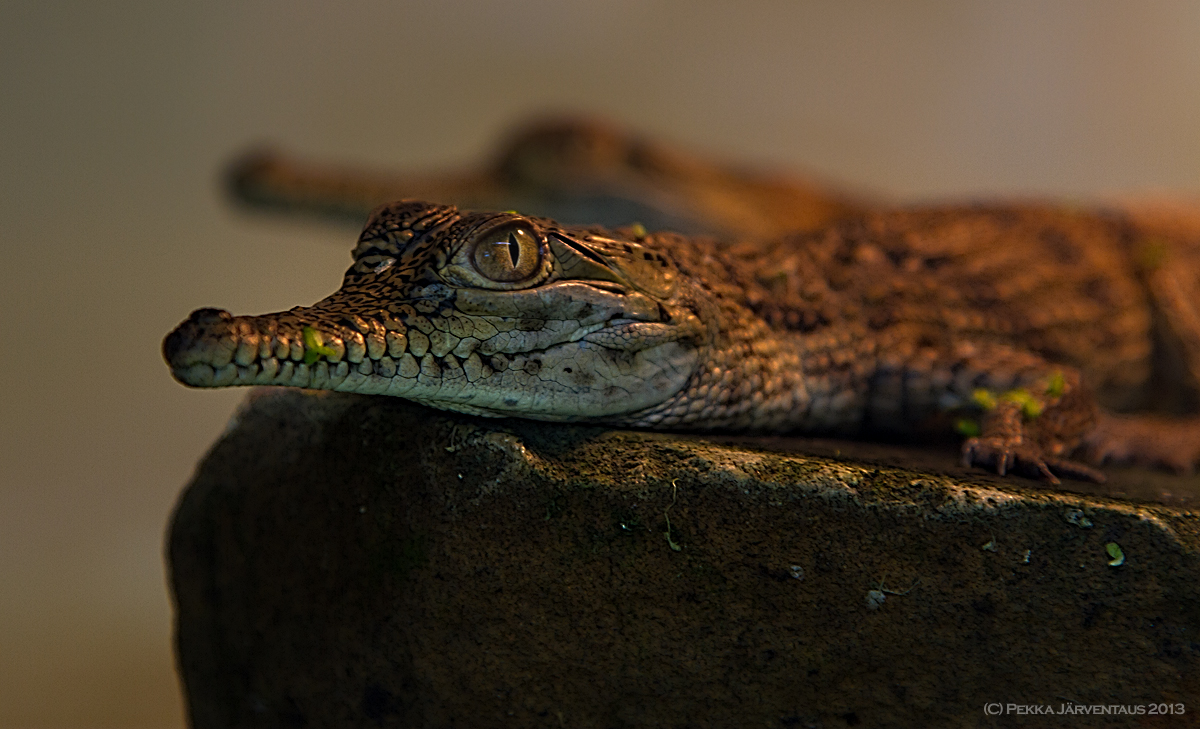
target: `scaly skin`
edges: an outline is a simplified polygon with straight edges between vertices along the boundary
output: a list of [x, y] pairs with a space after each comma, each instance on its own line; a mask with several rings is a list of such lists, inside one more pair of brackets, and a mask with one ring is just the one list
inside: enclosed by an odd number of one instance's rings
[[[1101, 480], [1100, 472], [1065, 459], [1082, 445], [1097, 459], [1118, 454], [1131, 461], [1193, 465], [1200, 451], [1200, 436], [1187, 437], [1168, 454], [1152, 452], [1141, 419], [1138, 444], [1097, 403], [1124, 411], [1166, 401], [1193, 406], [1200, 365], [1186, 344], [1197, 332], [1171, 333], [1189, 312], [1168, 312], [1146, 284], [1169, 258], [1195, 262], [1195, 242], [1143, 238], [1136, 227], [1118, 217], [1049, 208], [962, 208], [880, 212], [814, 232], [762, 242], [727, 243], [632, 229], [577, 228], [511, 213], [470, 213], [448, 206], [408, 201], [377, 210], [363, 232], [341, 289], [312, 307], [243, 318], [213, 309], [198, 310], [166, 338], [163, 352], [176, 378], [190, 386], [279, 385], [398, 396], [440, 408], [475, 414], [667, 429], [869, 434], [949, 427], [945, 414], [982, 415], [982, 433], [964, 444], [966, 462], [1055, 479], [1054, 474]], [[1184, 363], [1168, 377], [1162, 362]], [[1194, 269], [1184, 282], [1197, 290]]]

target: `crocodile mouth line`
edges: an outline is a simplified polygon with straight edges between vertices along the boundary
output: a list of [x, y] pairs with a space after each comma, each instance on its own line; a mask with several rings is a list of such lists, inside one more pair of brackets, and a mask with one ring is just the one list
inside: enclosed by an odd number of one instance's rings
[[[368, 334], [347, 327], [336, 333], [333, 327], [298, 324], [284, 328], [276, 321], [256, 317], [240, 319], [216, 310], [200, 310], [168, 336], [162, 347], [174, 377], [185, 385], [201, 388], [236, 386], [282, 386], [374, 394], [404, 395], [422, 386], [434, 386], [462, 378], [469, 384], [509, 370], [514, 357], [535, 358], [551, 349], [579, 341], [604, 330], [616, 332], [638, 321], [618, 316], [563, 333], [567, 336], [534, 348], [485, 352], [484, 342], [471, 337], [460, 338], [453, 349], [434, 332], [428, 335], [411, 328], [407, 335], [367, 323]], [[192, 326], [216, 323], [226, 329], [213, 338], [187, 331]]]

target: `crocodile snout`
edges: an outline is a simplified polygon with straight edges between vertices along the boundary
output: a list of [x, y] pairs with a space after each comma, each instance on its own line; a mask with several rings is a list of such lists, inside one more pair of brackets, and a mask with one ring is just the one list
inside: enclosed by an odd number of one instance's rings
[[198, 343], [213, 340], [218, 331], [227, 328], [233, 317], [228, 311], [215, 308], [202, 308], [192, 312], [189, 317], [165, 337], [162, 350], [164, 358], [173, 369], [178, 369], [194, 363]]

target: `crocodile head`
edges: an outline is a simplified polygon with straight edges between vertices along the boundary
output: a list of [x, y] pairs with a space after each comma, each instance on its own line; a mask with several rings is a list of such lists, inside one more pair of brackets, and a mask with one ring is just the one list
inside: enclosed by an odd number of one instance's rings
[[407, 201], [385, 206], [374, 213], [361, 236], [340, 290], [314, 305], [261, 316], [235, 316], [217, 309], [199, 309], [165, 338], [162, 350], [175, 378], [189, 386], [274, 385], [398, 396], [444, 409], [493, 416], [516, 416], [546, 420], [624, 420], [625, 416], [662, 405], [681, 392], [695, 372], [714, 336], [703, 322], [696, 292], [672, 261], [640, 232], [565, 227], [548, 220], [507, 213], [463, 212], [454, 207]]

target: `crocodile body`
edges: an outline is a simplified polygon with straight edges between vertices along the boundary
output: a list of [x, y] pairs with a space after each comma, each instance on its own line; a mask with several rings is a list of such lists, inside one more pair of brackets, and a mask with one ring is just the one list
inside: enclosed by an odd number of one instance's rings
[[[513, 213], [464, 212], [452, 206], [406, 201], [383, 207], [367, 222], [340, 290], [310, 307], [248, 318], [213, 309], [198, 310], [166, 338], [163, 351], [175, 377], [191, 386], [279, 385], [396, 396], [464, 413], [664, 429], [867, 434], [935, 431], [959, 417], [980, 419], [982, 432], [963, 446], [968, 463], [1039, 474], [1101, 479], [1099, 473], [1066, 457], [1077, 451], [1098, 462], [1110, 457], [1190, 469], [1200, 452], [1200, 434], [1193, 416], [1200, 373], [1200, 247], [1193, 238], [1149, 232], [1121, 215], [1032, 206], [898, 210], [872, 213], [805, 233], [733, 242], [622, 228], [575, 227]], [[1155, 408], [1185, 416], [1177, 422], [1109, 414]]]
[[312, 215], [361, 225], [375, 208], [399, 199], [421, 198], [473, 209], [515, 209], [567, 223], [615, 226], [639, 221], [650, 229], [667, 229], [685, 233], [761, 237], [814, 228], [857, 215], [869, 206], [862, 198], [799, 177], [714, 161], [597, 119], [561, 118], [531, 121], [513, 132], [497, 151], [491, 163], [470, 171], [419, 175], [374, 171], [301, 161], [268, 149], [244, 155], [228, 172], [229, 190], [236, 201], [254, 208]]

